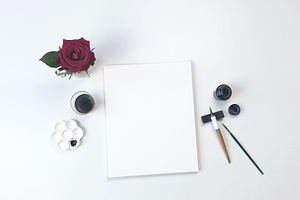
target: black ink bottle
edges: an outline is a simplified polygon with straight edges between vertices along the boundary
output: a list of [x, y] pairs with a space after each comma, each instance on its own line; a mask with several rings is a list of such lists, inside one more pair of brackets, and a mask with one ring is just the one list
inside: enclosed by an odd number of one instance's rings
[[228, 100], [231, 96], [232, 95], [232, 91], [230, 87], [229, 86], [225, 84], [222, 84], [220, 85], [214, 90], [213, 95], [215, 98], [216, 99], [220, 101]]

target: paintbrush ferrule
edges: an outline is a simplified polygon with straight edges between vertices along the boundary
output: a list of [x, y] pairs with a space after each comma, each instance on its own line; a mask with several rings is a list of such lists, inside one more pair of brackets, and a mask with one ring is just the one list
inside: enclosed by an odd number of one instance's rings
[[214, 116], [211, 117], [211, 118], [213, 125], [216, 131], [217, 129], [218, 131], [219, 127], [217, 123], [216, 117]]

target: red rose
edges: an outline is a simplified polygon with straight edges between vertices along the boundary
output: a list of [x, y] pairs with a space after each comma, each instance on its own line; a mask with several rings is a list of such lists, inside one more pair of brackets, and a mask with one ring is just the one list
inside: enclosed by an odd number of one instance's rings
[[96, 59], [94, 54], [90, 49], [90, 42], [84, 39], [85, 38], [81, 38], [77, 40], [65, 40], [64, 38], [62, 48], [58, 51], [58, 55], [54, 63], [58, 66], [62, 66], [62, 68], [66, 70], [68, 69], [74, 73], [80, 71], [84, 71], [88, 69], [91, 65], [93, 66]]

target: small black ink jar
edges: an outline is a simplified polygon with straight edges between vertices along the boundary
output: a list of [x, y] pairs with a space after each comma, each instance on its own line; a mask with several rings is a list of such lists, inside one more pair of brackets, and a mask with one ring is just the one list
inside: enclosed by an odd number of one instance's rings
[[237, 104], [233, 104], [229, 106], [228, 111], [231, 115], [238, 115], [240, 113], [241, 109], [239, 105]]
[[80, 115], [83, 115], [89, 113], [94, 107], [94, 105], [95, 103], [93, 98], [92, 95], [85, 91], [77, 91], [71, 98], [70, 103], [72, 110], [76, 113]]
[[226, 84], [222, 84], [220, 85], [214, 90], [213, 95], [215, 98], [216, 99], [221, 101], [223, 100], [227, 100], [231, 97], [232, 93], [232, 92], [231, 88], [227, 85]]

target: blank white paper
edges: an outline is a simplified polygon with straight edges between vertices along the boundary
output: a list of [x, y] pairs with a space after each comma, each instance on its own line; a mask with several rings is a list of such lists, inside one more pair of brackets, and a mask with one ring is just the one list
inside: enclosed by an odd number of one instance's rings
[[118, 177], [173, 173], [194, 172], [198, 171], [197, 143], [196, 138], [194, 109], [192, 79], [191, 62], [180, 62], [178, 63], [146, 64], [122, 65], [112, 65], [104, 67], [105, 100], [106, 112], [107, 145], [108, 159], [108, 177]]

